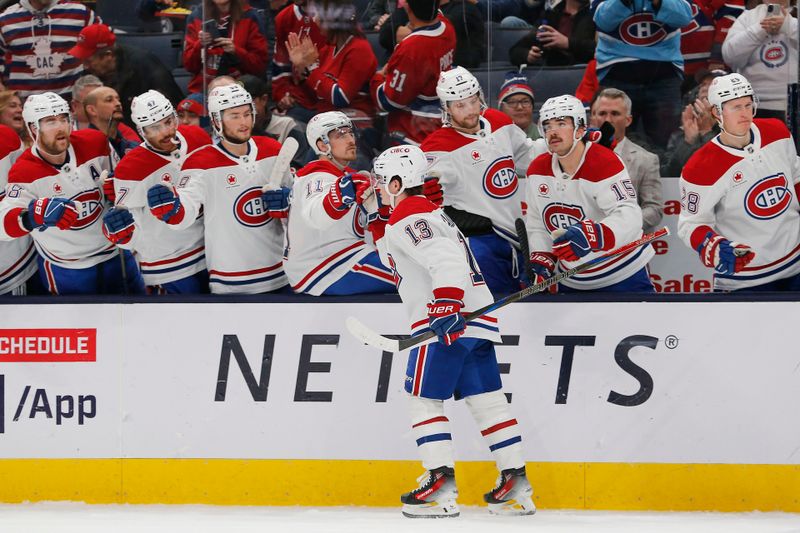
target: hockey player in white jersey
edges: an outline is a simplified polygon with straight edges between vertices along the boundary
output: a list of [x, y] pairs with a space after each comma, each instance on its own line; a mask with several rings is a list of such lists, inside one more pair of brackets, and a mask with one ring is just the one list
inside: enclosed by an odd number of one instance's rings
[[[557, 268], [566, 270], [595, 257], [599, 254], [639, 238], [642, 234], [642, 215], [633, 185], [622, 160], [610, 149], [583, 139], [587, 123], [584, 105], [574, 96], [564, 95], [548, 99], [539, 111], [539, 129], [547, 143], [549, 153], [537, 157], [528, 169], [526, 191], [527, 213], [526, 223], [531, 253], [530, 260], [533, 282], [538, 282], [552, 275]], [[648, 244], [564, 280], [558, 289], [564, 291], [655, 292], [645, 266], [654, 253]]]
[[212, 125], [220, 140], [217, 144], [205, 146], [192, 153], [183, 164], [177, 189], [170, 184], [157, 184], [149, 189], [147, 199], [151, 213], [174, 229], [181, 230], [192, 227], [202, 208], [206, 258], [211, 292], [217, 294], [253, 294], [279, 291], [287, 285], [282, 263], [284, 231], [280, 220], [269, 214], [262, 197], [262, 188], [266, 185], [280, 147], [278, 142], [268, 137], [252, 137], [252, 131], [255, 121], [255, 111], [251, 95], [237, 84], [214, 87], [209, 95], [208, 107]]
[[[28, 235], [19, 238], [6, 241], [0, 240], [0, 295], [15, 295], [34, 294], [43, 292], [39, 278], [35, 275], [37, 270], [36, 253], [32, 239]], [[23, 152], [24, 148], [18, 134], [8, 126], [0, 125], [0, 203], [4, 197], [8, 174], [11, 166]]]
[[714, 269], [714, 289], [718, 291], [746, 290], [759, 291], [800, 291], [800, 163], [791, 134], [784, 123], [776, 119], [754, 119], [757, 101], [750, 83], [742, 74], [730, 74], [714, 79], [709, 87], [708, 99], [721, 131], [692, 156], [684, 167], [680, 181], [681, 209], [678, 225], [678, 234], [685, 243], [698, 252], [703, 265]]
[[210, 138], [200, 127], [179, 125], [177, 115], [170, 101], [159, 92], [151, 90], [134, 98], [131, 105], [131, 116], [144, 142], [124, 156], [116, 169], [114, 179], [116, 206], [104, 215], [104, 233], [110, 241], [123, 248], [136, 251], [148, 293], [194, 294], [208, 292], [208, 274], [206, 270], [202, 217], [195, 219], [184, 231], [176, 232], [171, 230], [151, 213], [147, 201], [148, 188], [168, 181], [173, 186], [178, 184], [181, 166], [191, 152], [212, 142]]
[[500, 470], [497, 486], [484, 496], [492, 513], [518, 515], [533, 514], [532, 489], [526, 477], [519, 426], [511, 414], [502, 386], [493, 343], [500, 340], [497, 318], [487, 314], [465, 324], [463, 314], [491, 303], [492, 298], [465, 238], [446, 214], [423, 196], [422, 188], [427, 164], [424, 154], [419, 148], [407, 145], [391, 148], [380, 155], [373, 164], [382, 203], [393, 209], [387, 222], [376, 216], [377, 205], [367, 200], [365, 204], [373, 222], [370, 226], [384, 262], [393, 268], [398, 289], [409, 319], [412, 336], [431, 329], [437, 334], [438, 341], [412, 350], [409, 355], [405, 385], [409, 395], [412, 429], [426, 472], [420, 479], [420, 487], [400, 496], [404, 515], [410, 517], [450, 517], [459, 515], [450, 425], [444, 413], [444, 399], [464, 399]]
[[[358, 173], [349, 166], [357, 157], [355, 136], [352, 123], [343, 112], [331, 111], [316, 115], [308, 122], [307, 135], [309, 144], [320, 157], [298, 170], [293, 187], [284, 264], [287, 276], [295, 292], [316, 295], [341, 295], [395, 292], [393, 274], [382, 264], [375, 247], [365, 241], [366, 223], [364, 211], [359, 208], [364, 192], [372, 186], [368, 175]], [[388, 218], [388, 206], [383, 215]]]
[[23, 108], [23, 119], [35, 144], [20, 156], [9, 171], [6, 197], [2, 203], [3, 232], [7, 237], [18, 238], [31, 234], [37, 250], [40, 276], [47, 290], [53, 294], [86, 294], [139, 293], [144, 291], [141, 275], [131, 253], [125, 250], [121, 261], [116, 247], [103, 236], [101, 219], [106, 208], [100, 181], [102, 173], [109, 169], [109, 147], [106, 137], [97, 130], [71, 131], [71, 118], [67, 102], [53, 92], [29, 96]]
[[546, 153], [546, 146], [543, 140], [531, 141], [503, 112], [487, 108], [479, 83], [471, 73], [461, 66], [441, 73], [437, 86], [437, 94], [441, 102], [443, 127], [428, 136], [421, 146], [430, 162], [430, 174], [439, 176], [443, 188], [445, 211], [467, 237], [490, 290], [496, 296], [512, 293], [520, 290], [520, 274], [523, 258], [518, 255], [519, 244], [514, 221], [522, 216], [521, 202], [524, 196], [519, 185], [518, 175], [524, 175], [531, 161], [540, 154]]

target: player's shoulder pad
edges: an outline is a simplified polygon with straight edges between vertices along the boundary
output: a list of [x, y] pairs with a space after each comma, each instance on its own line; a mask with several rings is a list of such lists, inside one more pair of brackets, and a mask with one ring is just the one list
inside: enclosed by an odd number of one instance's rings
[[588, 146], [583, 163], [573, 179], [581, 179], [596, 183], [615, 176], [626, 169], [624, 164], [619, 156], [613, 150], [593, 143]]
[[208, 145], [212, 143], [211, 138], [207, 132], [198, 126], [190, 125], [180, 125], [178, 128], [178, 132], [186, 139], [187, 145], [187, 153], [192, 152], [202, 146]]
[[276, 140], [267, 136], [254, 136], [252, 138], [257, 148], [257, 160], [262, 160], [269, 157], [274, 157], [278, 155], [282, 144]]
[[400, 202], [392, 212], [389, 218], [388, 224], [392, 225], [410, 216], [431, 213], [439, 208], [423, 196], [413, 196], [407, 198]]
[[235, 164], [233, 160], [227, 156], [213, 145], [208, 145], [202, 147], [190, 154], [184, 162], [181, 169], [182, 171], [193, 170], [208, 170], [221, 167], [233, 166]]
[[23, 153], [11, 167], [8, 174], [8, 183], [33, 183], [39, 179], [58, 174], [58, 170], [43, 161], [32, 153], [31, 149], [27, 148]]
[[340, 176], [347, 172], [355, 172], [348, 167], [342, 170], [335, 166], [333, 163], [326, 159], [318, 159], [305, 165], [296, 172], [297, 177], [303, 177], [313, 173], [324, 173], [336, 176]]
[[442, 127], [427, 136], [420, 146], [422, 152], [452, 152], [476, 140], [461, 134], [451, 127]]
[[785, 123], [776, 118], [771, 118], [767, 119], [754, 119], [754, 123], [760, 132], [761, 140], [761, 147], [764, 147], [778, 140], [790, 138], [790, 133]]
[[11, 153], [19, 150], [22, 146], [21, 140], [18, 134], [11, 128], [5, 125], [0, 125], [0, 160], [6, 157]]
[[714, 184], [734, 165], [742, 159], [730, 153], [718, 146], [713, 142], [708, 142], [694, 153], [689, 159], [682, 169], [681, 177], [687, 182], [699, 186], [710, 186]]
[[94, 158], [108, 156], [110, 152], [109, 142], [105, 134], [96, 129], [85, 129], [73, 131], [70, 135], [70, 143], [76, 155], [77, 160], [76, 164], [80, 165], [85, 162]]
[[526, 176], [538, 175], [541, 176], [553, 176], [552, 163], [552, 159], [553, 155], [548, 152], [537, 156], [530, 164], [526, 172]]
[[118, 179], [130, 181], [142, 181], [154, 172], [167, 164], [164, 158], [154, 153], [150, 150], [142, 146], [138, 146], [127, 153], [120, 161], [115, 169], [114, 177]]
[[498, 110], [490, 108], [487, 108], [483, 114], [483, 117], [490, 123], [493, 132], [499, 129], [504, 126], [513, 125], [512, 119], [506, 114]]

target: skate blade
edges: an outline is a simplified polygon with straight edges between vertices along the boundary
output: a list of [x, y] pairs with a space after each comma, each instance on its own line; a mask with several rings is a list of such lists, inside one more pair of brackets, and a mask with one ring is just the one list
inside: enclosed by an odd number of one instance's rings
[[418, 505], [404, 505], [402, 508], [402, 514], [408, 518], [454, 518], [460, 516], [460, 511], [457, 502], [430, 502], [430, 503]]
[[531, 498], [525, 498], [523, 499], [511, 500], [498, 504], [488, 504], [489, 513], [496, 515], [511, 516], [518, 516], [531, 515], [535, 514], [536, 508]]

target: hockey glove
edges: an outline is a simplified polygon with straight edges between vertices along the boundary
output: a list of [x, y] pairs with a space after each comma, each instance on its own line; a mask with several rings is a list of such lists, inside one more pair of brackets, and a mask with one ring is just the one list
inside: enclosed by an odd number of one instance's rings
[[435, 332], [440, 342], [446, 345], [450, 345], [458, 339], [465, 332], [466, 324], [461, 312], [463, 305], [463, 290], [455, 288], [442, 288], [434, 290], [434, 300], [428, 304], [428, 314], [430, 329]]
[[438, 176], [429, 176], [424, 180], [423, 187], [423, 193], [428, 200], [437, 206], [441, 206], [443, 203], [443, 190]]
[[183, 218], [185, 212], [181, 204], [180, 198], [176, 193], [174, 188], [161, 184], [156, 184], [148, 190], [147, 197], [148, 205], [153, 216], [169, 224], [178, 224]]
[[104, 170], [101, 174], [99, 180], [101, 183], [102, 190], [105, 198], [112, 205], [114, 205], [116, 201], [116, 197], [113, 174], [109, 175], [108, 171]]
[[346, 211], [352, 204], [361, 202], [363, 193], [371, 186], [370, 180], [362, 174], [357, 173], [355, 174], [347, 173], [338, 180], [330, 189], [324, 201], [335, 211]]
[[262, 193], [262, 203], [267, 212], [267, 215], [271, 218], [288, 218], [291, 190], [292, 189], [283, 187], [273, 190], [266, 191]]
[[709, 231], [706, 235], [702, 243], [698, 246], [697, 250], [704, 265], [708, 267], [714, 268], [717, 273], [724, 274], [730, 274], [742, 271], [748, 263], [754, 259], [755, 253], [746, 245], [731, 241], [719, 235]]
[[553, 252], [558, 259], [564, 261], [576, 261], [593, 251], [608, 249], [613, 246], [613, 242], [609, 242], [607, 237], [610, 232], [606, 233], [603, 226], [588, 219], [586, 219], [563, 230], [557, 230], [553, 232]]
[[46, 198], [33, 199], [29, 204], [27, 211], [23, 215], [22, 220], [23, 226], [30, 230], [38, 228], [42, 231], [49, 227], [57, 227], [63, 230], [71, 228], [78, 219], [79, 214], [73, 202], [63, 198]]
[[125, 244], [131, 241], [135, 228], [133, 215], [127, 209], [114, 207], [108, 210], [103, 217], [103, 233], [108, 240], [115, 244]]
[[[553, 276], [556, 265], [556, 258], [554, 254], [546, 252], [530, 252], [529, 269], [528, 275], [532, 285], [538, 284]], [[552, 293], [557, 293], [557, 283], [547, 289]]]

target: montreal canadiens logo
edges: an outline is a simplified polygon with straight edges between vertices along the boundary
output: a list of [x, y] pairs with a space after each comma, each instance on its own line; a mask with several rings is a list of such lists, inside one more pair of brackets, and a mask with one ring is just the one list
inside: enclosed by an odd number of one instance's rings
[[775, 218], [784, 212], [790, 205], [792, 198], [792, 194], [789, 188], [786, 176], [782, 173], [761, 179], [749, 189], [745, 196], [744, 202], [746, 211], [753, 217], [760, 220], [765, 220]]
[[483, 177], [483, 187], [487, 194], [494, 198], [501, 199], [507, 198], [513, 195], [518, 189], [518, 181], [513, 160], [509, 155], [495, 160], [486, 170]]
[[578, 223], [585, 218], [585, 214], [581, 206], [559, 203], [553, 203], [546, 205], [541, 215], [545, 226], [549, 232], [567, 227]]
[[619, 33], [622, 40], [626, 43], [633, 46], [651, 46], [663, 40], [667, 37], [667, 33], [662, 24], [654, 20], [652, 13], [639, 13], [631, 16], [624, 20], [619, 27]]
[[357, 237], [362, 238], [365, 236], [366, 216], [361, 209], [354, 209], [354, 214], [352, 222], [352, 228], [354, 233]]
[[259, 227], [264, 225], [272, 220], [267, 214], [265, 207], [262, 202], [262, 192], [260, 187], [253, 187], [240, 194], [234, 203], [233, 209], [235, 218], [242, 224], [249, 227]]
[[71, 229], [78, 230], [83, 229], [93, 224], [102, 214], [102, 197], [99, 189], [94, 189], [89, 191], [83, 191], [69, 199], [73, 201], [79, 202], [79, 218]]
[[764, 44], [761, 48], [761, 60], [768, 68], [777, 68], [782, 66], [788, 61], [788, 55], [786, 47], [784, 43], [780, 41], [771, 41]]

